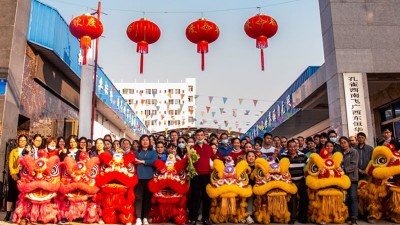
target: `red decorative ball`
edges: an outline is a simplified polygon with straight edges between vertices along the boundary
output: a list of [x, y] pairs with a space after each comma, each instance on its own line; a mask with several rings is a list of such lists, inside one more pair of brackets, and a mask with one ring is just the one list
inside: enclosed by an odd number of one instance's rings
[[320, 151], [319, 155], [320, 153], [320, 155], [323, 159], [327, 159], [328, 158], [330, 154], [328, 149], [324, 148], [323, 147]]

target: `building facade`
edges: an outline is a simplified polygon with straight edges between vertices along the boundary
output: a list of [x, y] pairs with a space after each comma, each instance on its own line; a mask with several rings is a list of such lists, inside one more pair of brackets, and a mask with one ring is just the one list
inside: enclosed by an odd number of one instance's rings
[[196, 100], [196, 82], [195, 78], [186, 78], [183, 82], [177, 83], [124, 83], [116, 83], [115, 85], [131, 107], [132, 107], [137, 115], [144, 123], [151, 133], [166, 131], [166, 129], [172, 129], [189, 128], [195, 126], [195, 118], [196, 112], [195, 108]]
[[398, 1], [390, 0], [375, 1], [371, 0], [362, 1], [354, 0], [343, 1], [331, 0], [319, 0], [321, 20], [321, 25], [325, 62], [310, 76], [305, 79], [291, 92], [292, 104], [296, 111], [288, 117], [282, 118], [272, 127], [263, 126], [268, 119], [267, 113], [276, 108], [270, 108], [246, 133], [252, 136], [270, 131], [275, 135], [283, 135], [291, 137], [302, 136], [307, 136], [331, 129], [336, 130], [339, 136], [350, 136], [362, 131], [367, 134], [367, 142], [373, 146], [381, 137], [381, 128], [388, 127], [394, 130], [394, 137], [400, 137], [400, 22], [400, 5]]

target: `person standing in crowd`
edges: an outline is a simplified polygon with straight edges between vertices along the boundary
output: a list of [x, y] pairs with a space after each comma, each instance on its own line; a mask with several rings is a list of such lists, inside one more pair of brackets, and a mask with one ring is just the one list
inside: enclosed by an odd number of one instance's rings
[[150, 145], [153, 149], [154, 151], [156, 148], [156, 140], [154, 135], [149, 135]]
[[160, 134], [157, 138], [157, 142], [163, 142], [165, 146], [166, 143], [166, 140], [164, 139], [166, 139], [164, 135]]
[[382, 133], [383, 140], [378, 142], [378, 146], [385, 146], [389, 147], [392, 151], [396, 151], [400, 150], [400, 143], [393, 138], [392, 135], [392, 129], [389, 127], [383, 127], [381, 131]]
[[55, 156], [53, 155], [58, 156], [59, 156], [59, 152], [56, 147], [57, 143], [57, 139], [53, 137], [51, 137], [46, 139], [46, 148], [44, 150], [48, 153], [48, 157]]
[[42, 144], [42, 138], [40, 134], [35, 134], [32, 139], [32, 143], [31, 146], [27, 146], [22, 154], [23, 155], [29, 154], [29, 155], [35, 159], [38, 159], [38, 151]]
[[179, 137], [177, 143], [178, 141], [177, 150], [177, 155], [182, 159], [186, 156], [187, 152], [186, 145], [186, 139], [183, 137]]
[[[153, 164], [157, 159], [157, 154], [150, 145], [150, 141], [148, 135], [142, 135], [139, 140], [139, 150], [135, 151], [134, 153], [136, 157], [137, 174], [139, 179], [138, 183], [135, 187], [135, 197], [136, 195], [135, 203], [135, 207], [136, 225], [148, 225], [149, 223], [147, 218], [150, 211], [152, 194], [149, 190], [148, 186], [148, 182], [153, 178], [154, 172]], [[126, 154], [130, 154], [129, 150]]]
[[280, 154], [281, 154], [285, 151], [287, 150], [287, 138], [284, 136], [283, 136], [279, 139], [281, 140], [281, 144], [282, 148], [281, 147]]
[[177, 153], [177, 146], [175, 144], [171, 143], [169, 145], [168, 143], [167, 149], [168, 155], [172, 155], [170, 154], [174, 155], [176, 161], [179, 160], [181, 160], [181, 158]]
[[306, 155], [308, 159], [312, 153], [318, 153], [316, 147], [316, 143], [315, 143], [313, 138], [311, 137], [307, 137], [306, 139], [307, 149], [307, 153], [304, 155]]
[[56, 147], [59, 155], [62, 152], [66, 152], [66, 142], [64, 138], [65, 137], [61, 137], [61, 136], [57, 138], [57, 143]]
[[273, 139], [273, 146], [279, 150], [280, 153], [282, 149], [283, 149], [281, 145], [281, 140], [279, 136], [274, 136]]
[[233, 149], [231, 145], [229, 145], [228, 133], [222, 133], [220, 136], [220, 143], [218, 147], [218, 151], [220, 152], [225, 156], [223, 157], [228, 156], [228, 155], [232, 150]]
[[297, 137], [298, 143], [298, 150], [304, 153], [305, 154], [307, 153], [307, 149], [304, 148], [305, 143], [304, 138], [305, 137], [299, 136]]
[[22, 154], [27, 146], [28, 137], [24, 135], [19, 135], [17, 139], [17, 147], [11, 150], [9, 154], [8, 169], [9, 167], [8, 182], [8, 194], [6, 200], [6, 215], [4, 219], [7, 223], [10, 219], [11, 215], [11, 211], [13, 207], [16, 203], [18, 199], [19, 191], [17, 187], [17, 182], [19, 179], [19, 170], [20, 168], [18, 162], [18, 158], [22, 158]]
[[328, 136], [327, 133], [324, 132], [320, 134], [320, 144], [319, 149], [325, 148], [326, 147], [325, 145], [328, 140]]
[[[104, 145], [104, 150], [111, 153], [112, 155], [117, 152], [116, 151], [116, 150], [112, 148], [112, 142], [108, 139], [103, 139]], [[122, 151], [122, 149], [119, 149], [119, 151]]]
[[329, 158], [333, 158], [332, 157], [334, 150], [334, 146], [336, 145], [332, 142], [328, 140], [325, 142], [325, 147], [323, 148], [326, 148], [328, 150], [329, 154]]
[[253, 146], [250, 142], [249, 142], [245, 144], [244, 148], [244, 152], [247, 153], [249, 151], [254, 151]]
[[204, 143], [205, 135], [204, 131], [202, 129], [198, 129], [195, 133], [196, 143], [193, 147], [196, 152], [200, 157], [198, 161], [194, 165], [196, 171], [198, 175], [194, 176], [190, 182], [191, 190], [191, 195], [190, 200], [188, 205], [190, 225], [196, 225], [196, 221], [198, 216], [200, 205], [202, 205], [202, 220], [204, 225], [213, 225], [209, 219], [209, 212], [211, 201], [210, 197], [206, 194], [206, 187], [210, 182], [210, 173], [211, 175], [210, 161], [215, 159], [212, 148], [208, 145]]
[[[139, 149], [139, 145], [140, 145], [138, 140], [133, 140], [132, 143], [131, 150], [133, 150], [133, 152], [138, 150]], [[154, 150], [152, 145], [149, 146]]]
[[256, 141], [255, 143], [254, 141], [254, 149], [256, 157], [256, 158], [260, 158], [262, 157], [262, 153], [261, 151], [262, 145], [261, 143]]
[[366, 143], [366, 134], [363, 132], [359, 132], [357, 135], [358, 144], [354, 147], [357, 151], [359, 156], [358, 167], [358, 172], [359, 180], [364, 179], [362, 180], [366, 180], [368, 179], [368, 175], [366, 171], [366, 168], [368, 164], [372, 157], [373, 147], [367, 144]]
[[103, 142], [104, 141], [108, 140], [110, 143], [113, 143], [113, 140], [111, 135], [110, 134], [106, 134], [103, 138]]
[[298, 215], [298, 219], [300, 223], [307, 223], [307, 217], [308, 201], [309, 203], [307, 192], [307, 187], [305, 183], [304, 168], [307, 162], [307, 158], [304, 153], [297, 150], [297, 146], [296, 141], [292, 139], [287, 142], [287, 146], [288, 150], [284, 152], [281, 156], [281, 158], [287, 157], [290, 161], [290, 165], [289, 172], [291, 176], [293, 183], [297, 186], [299, 199], [299, 204], [298, 202], [298, 198], [294, 197], [289, 200], [288, 206], [291, 214], [291, 218], [288, 224], [294, 224], [296, 220], [296, 216]]
[[350, 140], [346, 137], [342, 137], [338, 140], [343, 150], [343, 155], [344, 155], [342, 163], [342, 168], [344, 172], [350, 179], [351, 185], [347, 193], [346, 201], [349, 211], [349, 216], [351, 220], [351, 225], [356, 225], [358, 216], [358, 194], [357, 190], [358, 186], [358, 168], [359, 156], [357, 150], [350, 147]]
[[317, 151], [318, 153], [319, 151], [322, 147], [320, 145], [320, 136], [321, 135], [317, 134], [313, 136], [314, 144], [315, 142]]
[[[256, 185], [255, 184], [255, 180], [250, 178], [250, 174], [254, 171], [255, 167], [255, 164], [256, 156], [254, 151], [247, 151], [246, 154], [246, 160], [251, 170], [249, 174], [249, 184], [252, 186]], [[253, 224], [254, 222], [253, 217], [252, 219], [253, 213], [253, 207], [254, 193], [252, 196], [247, 199], [247, 205], [248, 203], [247, 210], [249, 214], [249, 215], [244, 222], [243, 220], [242, 222], [248, 224]]]
[[[211, 143], [210, 146], [212, 148], [214, 156], [215, 156], [215, 159], [219, 159], [223, 161], [224, 161], [224, 157], [222, 153], [218, 151], [217, 145], [213, 143]], [[212, 163], [209, 164], [212, 165]]]
[[332, 153], [338, 152], [342, 152], [341, 146], [337, 143], [338, 139], [337, 141], [337, 134], [335, 130], [330, 130], [327, 135], [328, 135], [329, 140], [334, 143], [334, 152]]
[[263, 153], [263, 157], [266, 158], [271, 155], [275, 152], [275, 147], [273, 145], [273, 141], [272, 134], [270, 133], [265, 133], [263, 137], [264, 137], [263, 144], [263, 148], [262, 146], [261, 152]]
[[[104, 140], [101, 138], [99, 138], [95, 140], [94, 150], [91, 150], [87, 153], [89, 153], [89, 157], [91, 158], [93, 157], [97, 157], [101, 154], [105, 152], [105, 147]], [[109, 152], [110, 154], [112, 153], [110, 152]]]
[[95, 146], [93, 144], [93, 140], [91, 139], [87, 139], [87, 149], [89, 152], [92, 148], [93, 150]]
[[350, 142], [350, 146], [353, 148], [355, 148], [358, 143], [357, 140], [358, 139], [354, 136], [350, 136], [349, 138]]
[[120, 142], [122, 152], [120, 152], [124, 154], [124, 155], [130, 152], [131, 150], [131, 142], [127, 139], [124, 138], [121, 143]]
[[169, 134], [170, 143], [171, 143], [175, 145], [179, 144], [177, 143], [178, 139], [179, 136], [177, 131], [175, 130], [171, 130]]
[[84, 152], [87, 152], [87, 138], [85, 137], [80, 137], [78, 141], [79, 145], [78, 143], [78, 149]]
[[82, 151], [78, 149], [78, 139], [76, 135], [71, 135], [67, 140], [68, 145], [67, 146], [67, 152], [63, 153], [65, 152], [60, 153], [60, 161], [64, 161], [65, 157], [69, 156], [73, 158], [77, 161], [79, 161], [79, 157], [81, 152]]
[[233, 146], [233, 150], [229, 153], [227, 157], [225, 157], [226, 161], [228, 162], [232, 160], [235, 165], [237, 164], [237, 162], [245, 158], [245, 154], [243, 150], [241, 148], [241, 143], [239, 138], [235, 138], [231, 139], [231, 145]]
[[157, 154], [159, 160], [160, 159], [165, 162], [166, 160], [165, 147], [163, 142], [157, 142], [156, 146], [156, 150]]
[[112, 147], [113, 151], [120, 151], [120, 147], [121, 148], [119, 140], [114, 140], [112, 144]]
[[240, 147], [243, 151], [244, 149], [244, 147], [247, 142], [247, 139], [243, 138], [241, 139], [240, 140]]
[[195, 139], [193, 137], [189, 137], [187, 140], [187, 145], [191, 147], [195, 145]]

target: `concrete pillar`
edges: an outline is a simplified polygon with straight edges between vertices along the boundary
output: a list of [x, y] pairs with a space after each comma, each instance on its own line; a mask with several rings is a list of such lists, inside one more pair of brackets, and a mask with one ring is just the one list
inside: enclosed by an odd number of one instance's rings
[[94, 64], [92, 55], [93, 51], [88, 51], [87, 58], [87, 65], [82, 65], [81, 72], [80, 94], [79, 113], [79, 128], [78, 135], [88, 137], [86, 138], [91, 138], [91, 128], [92, 106], [92, 94], [93, 86], [94, 68]]

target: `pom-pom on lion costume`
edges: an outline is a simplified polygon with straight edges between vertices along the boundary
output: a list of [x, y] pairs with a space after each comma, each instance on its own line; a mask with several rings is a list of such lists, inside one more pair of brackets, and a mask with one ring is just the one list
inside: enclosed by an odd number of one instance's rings
[[386, 216], [396, 223], [400, 223], [400, 152], [392, 152], [387, 146], [377, 146], [373, 151], [371, 160], [366, 169], [368, 175], [372, 177], [368, 184], [363, 186], [359, 190], [361, 200], [365, 205], [361, 207], [367, 215], [369, 220], [380, 219], [386, 214]]
[[95, 179], [99, 171], [99, 160], [97, 157], [89, 158], [88, 152], [82, 152], [79, 157], [80, 161], [76, 162], [73, 157], [66, 157], [62, 163], [63, 171], [61, 179], [61, 185], [59, 191], [62, 195], [61, 198], [61, 206], [59, 219], [65, 218], [70, 222], [81, 217], [85, 223], [93, 223], [99, 221], [101, 214], [101, 208], [96, 203], [92, 197], [97, 194], [100, 188], [96, 186]]
[[41, 149], [38, 153], [38, 159], [34, 160], [30, 155], [26, 155], [18, 160], [19, 165], [21, 166], [20, 175], [20, 180], [18, 180], [17, 184], [20, 191], [19, 200], [13, 216], [13, 223], [20, 223], [21, 219], [26, 218], [32, 222], [53, 223], [57, 223], [57, 216], [59, 209], [59, 205], [54, 201], [60, 186], [60, 181], [59, 156], [53, 156], [47, 159], [47, 153]]
[[297, 189], [296, 185], [291, 182], [291, 177], [289, 171], [290, 161], [286, 158], [281, 159], [279, 163], [274, 162], [273, 159], [269, 161], [263, 158], [258, 158], [255, 162], [255, 168], [251, 176], [251, 177], [255, 179], [255, 184], [253, 188], [253, 191], [256, 196], [253, 206], [253, 209], [256, 220], [260, 223], [268, 224], [272, 221], [282, 223], [288, 223], [290, 219], [290, 213], [287, 204], [293, 194], [296, 198]]
[[131, 152], [124, 155], [120, 153], [116, 153], [113, 155], [107, 152], [99, 154], [100, 164], [100, 171], [96, 178], [96, 185], [102, 188], [98, 194], [101, 200], [102, 212], [102, 217], [105, 223], [111, 224], [109, 223], [115, 224], [120, 222], [129, 225], [136, 219], [134, 213], [134, 203], [135, 199], [134, 192], [134, 187], [138, 182], [138, 178], [136, 174], [135, 164], [135, 155]]
[[152, 201], [152, 207], [149, 216], [152, 220], [152, 223], [167, 223], [172, 217], [177, 225], [181, 225], [187, 222], [187, 209], [186, 205], [187, 199], [186, 195], [189, 189], [187, 171], [188, 159], [186, 156], [184, 159], [176, 161], [175, 155], [170, 154], [165, 162], [157, 159], [153, 165], [157, 169], [152, 180], [150, 180], [148, 185], [149, 189], [153, 194]]
[[344, 223], [348, 215], [348, 209], [344, 201], [346, 194], [345, 190], [349, 188], [351, 184], [349, 177], [345, 175], [340, 166], [343, 158], [342, 154], [340, 152], [334, 153], [332, 157], [329, 157], [328, 149], [321, 149], [320, 154], [314, 153], [311, 154], [305, 170], [306, 176], [306, 184], [308, 187], [309, 202], [308, 217], [311, 222], [315, 222], [319, 224], [332, 223]]
[[211, 184], [208, 184], [206, 188], [206, 192], [212, 200], [210, 212], [210, 219], [215, 223], [232, 222], [237, 223], [248, 217], [247, 206], [246, 199], [252, 196], [252, 188], [249, 184], [249, 175], [250, 169], [246, 161], [243, 160], [237, 163], [236, 167], [230, 166], [225, 166], [221, 160], [215, 159], [213, 166], [214, 168], [211, 174]]

